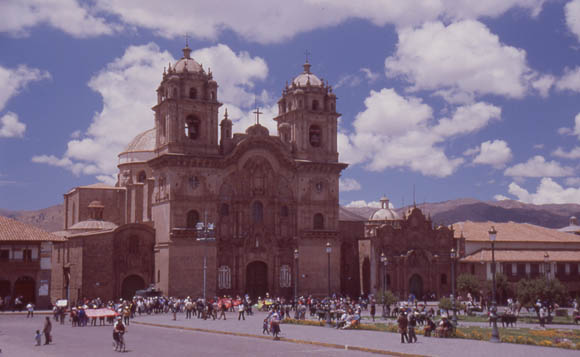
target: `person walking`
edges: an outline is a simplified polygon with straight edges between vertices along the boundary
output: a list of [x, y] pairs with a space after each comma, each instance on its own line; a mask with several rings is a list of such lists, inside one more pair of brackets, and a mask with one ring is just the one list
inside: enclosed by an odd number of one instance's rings
[[47, 316], [45, 320], [45, 323], [43, 328], [43, 332], [45, 336], [45, 343], [43, 344], [47, 345], [52, 342], [52, 338], [51, 333], [52, 327], [51, 322], [49, 317]]
[[408, 316], [408, 342], [410, 343], [417, 342], [417, 338], [415, 333], [415, 329], [417, 322], [416, 323], [416, 318], [414, 313], [409, 313]]
[[397, 320], [399, 333], [401, 334], [401, 343], [405, 343], [405, 339], [408, 343], [409, 342], [409, 338], [407, 334], [407, 329], [408, 321], [404, 313], [405, 312], [401, 312]]
[[374, 298], [373, 297], [370, 303], [370, 314], [373, 322], [375, 322], [376, 307], [376, 303]]
[[222, 316], [225, 321], [226, 319], [226, 315], [227, 307], [225, 301], [222, 301], [221, 305], [220, 306], [220, 314], [218, 318], [218, 320], [221, 320]]

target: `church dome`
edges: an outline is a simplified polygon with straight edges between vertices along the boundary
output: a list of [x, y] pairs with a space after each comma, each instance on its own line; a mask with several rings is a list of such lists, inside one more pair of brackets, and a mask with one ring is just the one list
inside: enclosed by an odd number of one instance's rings
[[191, 50], [187, 45], [183, 50], [184, 56], [179, 60], [175, 64], [173, 68], [175, 72], [179, 73], [188, 72], [203, 72], [203, 68], [200, 64], [190, 57]]
[[148, 130], [137, 135], [128, 145], [124, 151], [124, 153], [150, 151], [154, 151], [155, 147], [156, 137], [156, 132], [155, 128], [153, 128]]
[[74, 233], [81, 232], [95, 231], [112, 230], [118, 227], [115, 223], [107, 221], [97, 220], [85, 220], [76, 223], [68, 228], [68, 231], [74, 231]]
[[385, 197], [381, 197], [381, 209], [376, 211], [370, 216], [369, 221], [383, 221], [396, 220], [400, 220], [399, 215], [393, 209], [389, 208], [389, 199]]
[[304, 72], [294, 78], [293, 83], [298, 86], [305, 86], [309, 85], [314, 86], [320, 86], [322, 85], [322, 81], [315, 75], [310, 72], [310, 69], [311, 65], [307, 62], [303, 65], [304, 69]]

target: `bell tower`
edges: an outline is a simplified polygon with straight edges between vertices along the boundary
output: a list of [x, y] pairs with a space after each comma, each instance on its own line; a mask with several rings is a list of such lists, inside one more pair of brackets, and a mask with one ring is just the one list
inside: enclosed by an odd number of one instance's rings
[[209, 155], [219, 153], [218, 136], [218, 110], [221, 105], [217, 99], [217, 83], [213, 78], [211, 71], [205, 71], [202, 65], [190, 57], [191, 51], [187, 44], [183, 50], [183, 57], [173, 65], [169, 64], [168, 68], [164, 70], [162, 80], [157, 90], [157, 105], [152, 108], [155, 112], [156, 138], [156, 149], [157, 154], [170, 153]]
[[310, 71], [311, 65], [307, 59], [303, 66], [303, 72], [293, 79], [291, 85], [287, 83], [278, 102], [279, 114], [274, 119], [277, 123], [282, 140], [291, 144], [296, 158], [320, 162], [338, 162], [337, 139], [337, 118], [341, 115], [336, 110], [336, 96], [332, 91], [332, 87], [325, 83]]

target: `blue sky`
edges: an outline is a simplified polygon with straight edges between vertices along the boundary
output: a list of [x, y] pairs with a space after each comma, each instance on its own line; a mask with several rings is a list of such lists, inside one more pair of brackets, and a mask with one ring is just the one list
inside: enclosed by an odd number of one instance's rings
[[301, 73], [307, 49], [313, 72], [330, 83], [338, 97], [340, 160], [351, 164], [341, 177], [341, 204], [376, 205], [380, 196], [387, 195], [395, 207], [412, 202], [414, 184], [417, 202], [437, 202], [469, 196], [480, 200], [513, 199], [530, 203], [580, 203], [580, 1], [506, 0], [374, 0], [231, 1], [77, 0], [7, 0], [0, 2], [0, 209], [37, 209], [62, 202], [62, 194], [76, 186], [100, 181], [115, 184], [117, 155], [136, 134], [152, 127], [155, 92], [165, 66], [181, 57], [187, 32], [194, 59], [211, 69], [220, 86], [218, 97], [234, 121], [234, 131], [240, 132], [253, 123], [252, 113], [255, 100], [265, 113], [260, 122], [275, 133], [276, 102], [286, 82]]

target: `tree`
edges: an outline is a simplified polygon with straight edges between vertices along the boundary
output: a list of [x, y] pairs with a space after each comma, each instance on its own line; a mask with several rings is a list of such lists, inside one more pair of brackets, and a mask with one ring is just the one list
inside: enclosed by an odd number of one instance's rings
[[384, 293], [380, 292], [376, 295], [377, 301], [377, 302], [386, 305], [384, 306], [389, 306], [398, 303], [398, 299], [390, 290], [386, 290], [384, 297], [384, 301], [383, 298], [383, 294]]
[[[496, 301], [499, 305], [506, 300], [508, 296], [512, 295], [513, 297], [514, 293], [513, 290], [505, 274], [500, 273], [496, 273]], [[490, 298], [490, 303], [492, 298], [492, 287], [493, 281], [489, 280], [485, 282], [485, 287], [486, 293]]]
[[548, 314], [551, 315], [551, 311], [553, 304], [565, 304], [568, 297], [567, 288], [557, 279], [546, 280], [545, 278], [537, 278], [535, 279], [523, 279], [518, 282], [517, 287], [517, 296], [518, 300], [523, 306], [530, 307], [534, 307], [539, 319], [539, 311], [535, 304], [538, 299], [547, 304], [548, 306]]
[[467, 274], [465, 273], [460, 275], [457, 279], [457, 286], [459, 294], [465, 294], [470, 293], [473, 297], [479, 295], [480, 287], [480, 282], [478, 278], [471, 274]]

